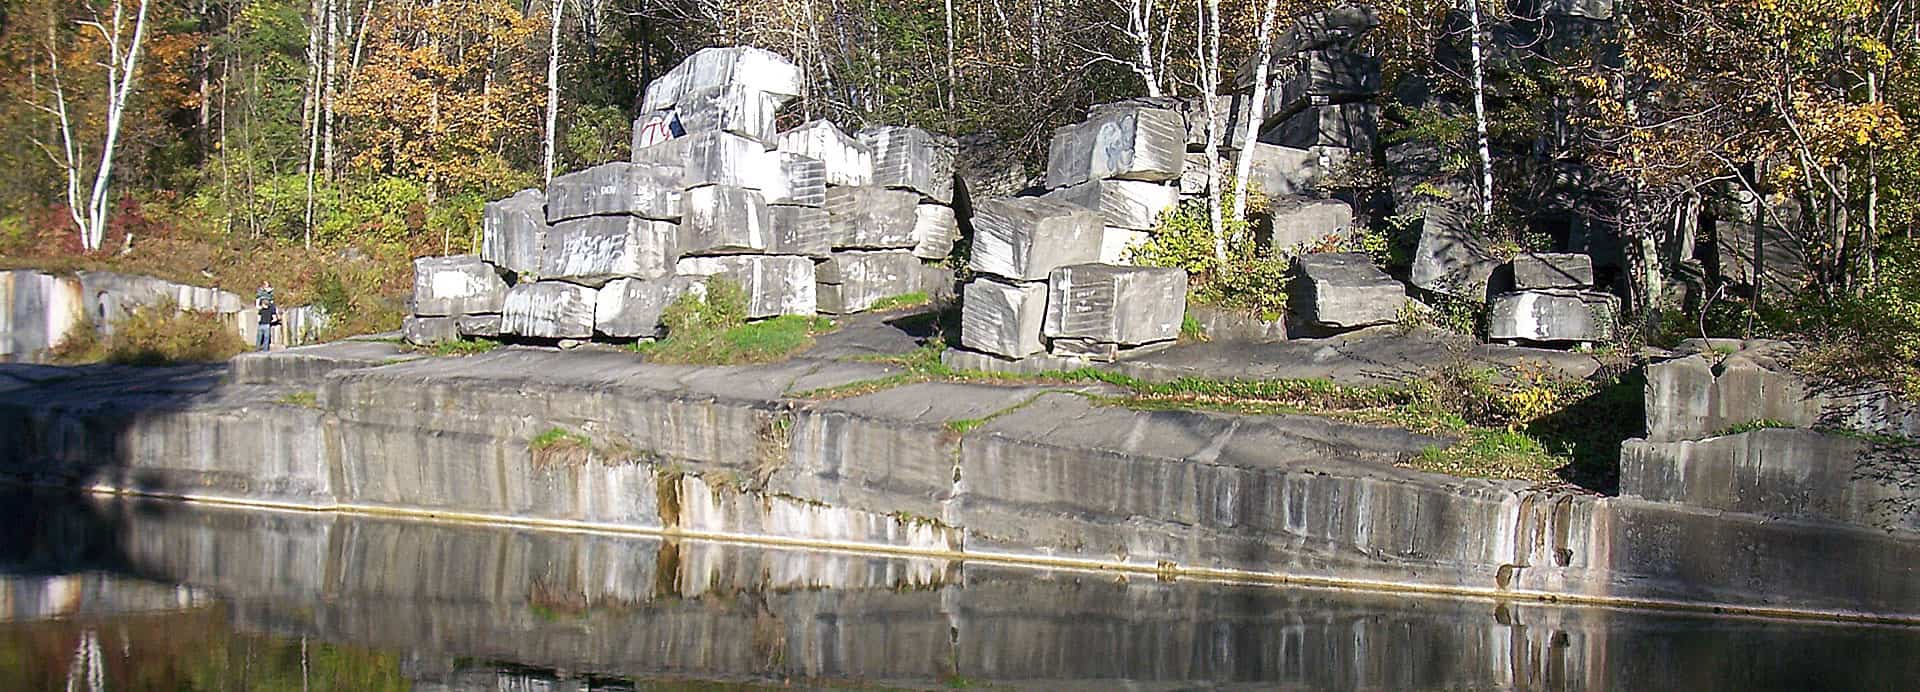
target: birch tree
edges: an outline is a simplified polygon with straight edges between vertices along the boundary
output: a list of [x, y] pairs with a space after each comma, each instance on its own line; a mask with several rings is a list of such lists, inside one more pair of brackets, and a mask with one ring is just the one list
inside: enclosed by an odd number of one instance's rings
[[1252, 144], [1257, 140], [1259, 128], [1264, 120], [1273, 43], [1272, 34], [1278, 8], [1278, 0], [1268, 0], [1258, 34], [1255, 58], [1255, 83], [1251, 97], [1250, 116], [1245, 124], [1243, 144], [1237, 158], [1233, 208], [1233, 219], [1244, 220], [1246, 216], [1248, 182], [1250, 177], [1254, 148]]
[[[106, 102], [104, 117], [105, 127], [97, 158], [87, 156], [76, 116], [73, 112], [63, 79], [58, 32], [50, 26], [47, 47], [51, 70], [51, 94], [55, 104], [47, 109], [57, 119], [62, 146], [54, 161], [65, 171], [65, 195], [70, 216], [75, 223], [84, 249], [95, 252], [101, 248], [108, 220], [112, 177], [123, 121], [136, 83], [142, 47], [147, 37], [149, 0], [138, 0], [130, 25], [125, 0], [113, 0], [109, 14], [103, 16], [99, 8], [91, 3], [83, 5], [89, 17], [76, 23], [82, 29], [97, 34], [104, 42], [106, 55], [103, 61]], [[88, 176], [88, 159], [93, 159], [89, 192], [82, 200], [82, 190]]]
[[554, 176], [555, 168], [559, 89], [561, 30], [565, 0], [551, 0], [547, 73], [547, 86], [544, 137], [544, 180], [550, 184]]
[[1208, 118], [1206, 154], [1208, 169], [1208, 199], [1210, 227], [1216, 260], [1224, 263], [1227, 259], [1225, 228], [1221, 203], [1220, 139], [1223, 133], [1222, 118], [1215, 95], [1220, 91], [1220, 23], [1219, 0], [1197, 0], [1199, 27], [1197, 34], [1197, 49], [1201, 70], [1201, 96], [1205, 103]]
[[1480, 174], [1479, 215], [1484, 222], [1493, 215], [1494, 188], [1486, 106], [1485, 63], [1483, 51], [1484, 30], [1480, 0], [1466, 0], [1470, 35], [1469, 40], [1471, 64], [1471, 90], [1473, 103], [1477, 154]]

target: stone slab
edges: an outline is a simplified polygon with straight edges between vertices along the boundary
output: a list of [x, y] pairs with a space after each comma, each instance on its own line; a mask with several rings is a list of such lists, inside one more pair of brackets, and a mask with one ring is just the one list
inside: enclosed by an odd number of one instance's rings
[[593, 335], [597, 293], [596, 289], [576, 284], [554, 281], [540, 281], [519, 284], [509, 289], [501, 323], [502, 334], [547, 339], [587, 339]]
[[408, 316], [403, 319], [402, 332], [407, 343], [419, 346], [427, 346], [447, 342], [458, 341], [460, 337], [455, 318], [442, 316]]
[[553, 224], [567, 220], [599, 215], [627, 215], [659, 220], [677, 220], [681, 214], [682, 168], [666, 164], [614, 162], [573, 173], [556, 176], [548, 186], [546, 204], [546, 220]]
[[1045, 349], [1042, 332], [1047, 310], [1048, 288], [1045, 282], [1012, 283], [989, 277], [979, 277], [966, 285], [962, 298], [961, 343], [966, 348], [1007, 358], [1018, 359], [1040, 353]]
[[788, 254], [823, 259], [831, 253], [834, 235], [830, 214], [823, 208], [776, 205], [769, 208], [770, 239], [766, 254]]
[[763, 142], [769, 142], [775, 137], [775, 115], [786, 100], [779, 96], [736, 84], [694, 90], [684, 93], [673, 106], [676, 119], [686, 134], [714, 131], [726, 132]]
[[1043, 335], [1052, 338], [1071, 338], [1130, 346], [1178, 339], [1186, 308], [1187, 272], [1176, 268], [1126, 267], [1102, 264], [1082, 264], [1056, 268], [1049, 277]]
[[1339, 329], [1346, 329], [1393, 323], [1398, 320], [1400, 309], [1409, 301], [1405, 286], [1376, 267], [1368, 255], [1361, 253], [1315, 253], [1298, 256], [1295, 261], [1296, 280], [1293, 304], [1305, 318], [1319, 325]]
[[737, 87], [774, 96], [776, 109], [804, 93], [805, 82], [802, 69], [778, 54], [762, 49], [747, 47], [715, 47], [699, 50], [646, 86], [640, 110], [665, 110], [674, 108], [684, 102], [690, 95], [709, 89], [724, 87]]
[[227, 381], [234, 384], [310, 385], [323, 381], [328, 373], [343, 370], [372, 367], [424, 357], [395, 343], [342, 341], [329, 343], [292, 347], [278, 351], [242, 353], [230, 360]]
[[727, 185], [710, 185], [686, 190], [683, 200], [684, 217], [680, 226], [679, 248], [682, 255], [766, 253], [772, 244], [770, 212], [765, 200], [759, 191]]
[[1261, 141], [1297, 148], [1326, 147], [1341, 147], [1365, 154], [1372, 151], [1377, 132], [1377, 106], [1370, 103], [1346, 103], [1335, 105], [1309, 107], [1289, 117], [1274, 129], [1262, 134]]
[[884, 250], [880, 251], [846, 251], [833, 253], [830, 258], [816, 266], [815, 277], [819, 312], [829, 314], [849, 314], [865, 311], [881, 299], [908, 294], [920, 290], [921, 262], [910, 250]]
[[594, 216], [559, 222], [550, 231], [539, 272], [539, 279], [557, 279], [596, 287], [618, 277], [655, 278], [671, 274], [674, 261], [679, 257], [682, 232], [678, 223], [628, 216]]
[[615, 279], [600, 289], [594, 305], [594, 331], [601, 335], [616, 338], [635, 338], [656, 336], [661, 326], [661, 318], [666, 308], [683, 296], [690, 295], [702, 298], [705, 294], [705, 284], [703, 278], [690, 276], [674, 276], [655, 279]]
[[1513, 292], [1497, 296], [1489, 306], [1488, 338], [1492, 340], [1520, 340], [1536, 342], [1596, 342], [1611, 339], [1614, 335], [1619, 313], [1619, 298], [1610, 294], [1587, 291], [1555, 289]]
[[874, 184], [874, 155], [871, 147], [845, 132], [828, 120], [814, 120], [780, 134], [777, 145], [778, 151], [806, 156], [821, 161], [823, 165], [826, 184], [838, 186], [862, 186]]
[[1266, 245], [1275, 252], [1297, 251], [1301, 247], [1314, 248], [1351, 230], [1354, 218], [1352, 206], [1341, 200], [1298, 197], [1274, 197], [1272, 201], [1266, 225]]
[[1447, 202], [1425, 205], [1410, 271], [1411, 284], [1426, 290], [1478, 300], [1486, 295], [1489, 280], [1501, 261], [1492, 243], [1473, 227], [1466, 206], [1470, 199], [1458, 198]]
[[486, 204], [483, 211], [483, 221], [481, 258], [503, 270], [517, 274], [537, 271], [549, 229], [545, 209], [545, 192], [539, 189], [525, 189], [508, 198]]
[[810, 316], [816, 314], [815, 275], [814, 262], [805, 256], [731, 255], [729, 256], [683, 258], [677, 265], [677, 274], [696, 276], [719, 276], [739, 284], [748, 294], [748, 318], [754, 319], [784, 315], [799, 315]]
[[1864, 439], [1793, 428], [1769, 428], [1699, 440], [1664, 442], [1629, 440], [1621, 448], [1620, 491], [1623, 496], [1713, 510], [1852, 524], [1887, 531], [1920, 532], [1920, 446], [1877, 445]]
[[918, 244], [914, 234], [918, 221], [919, 194], [911, 191], [888, 189], [876, 186], [837, 186], [828, 188], [825, 198], [825, 207], [830, 217], [833, 248], [839, 249], [870, 248], [912, 248]]
[[1045, 199], [1078, 205], [1099, 212], [1106, 226], [1133, 230], [1150, 231], [1157, 227], [1160, 215], [1178, 203], [1179, 187], [1169, 183], [1126, 180], [1095, 180], [1077, 185], [1057, 189], [1045, 195]]
[[1123, 179], [1153, 181], [1178, 180], [1185, 163], [1186, 145], [1186, 125], [1184, 116], [1177, 111], [1154, 108], [1116, 108], [1098, 112], [1085, 122], [1056, 129], [1049, 146], [1047, 188], [1061, 188], [1101, 179]]
[[508, 286], [495, 269], [476, 255], [456, 255], [454, 256], [416, 258], [413, 263], [414, 282], [412, 314], [419, 316], [454, 316], [466, 314], [499, 313]]
[[1007, 198], [984, 201], [975, 205], [972, 223], [975, 231], [970, 266], [975, 271], [1018, 281], [1045, 280], [1052, 270], [1061, 266], [1093, 262], [1099, 259], [1104, 226], [1097, 214], [1083, 207], [1036, 198]]
[[1594, 282], [1593, 264], [1590, 255], [1575, 253], [1522, 253], [1514, 258], [1511, 264], [1513, 275], [1514, 287], [1519, 290], [1567, 288], [1565, 289], [1590, 289]]
[[954, 189], [955, 143], [949, 138], [937, 136], [920, 129], [911, 127], [884, 126], [862, 130], [856, 137], [873, 151], [874, 184], [882, 187], [911, 190], [930, 200], [942, 204], [952, 204]]

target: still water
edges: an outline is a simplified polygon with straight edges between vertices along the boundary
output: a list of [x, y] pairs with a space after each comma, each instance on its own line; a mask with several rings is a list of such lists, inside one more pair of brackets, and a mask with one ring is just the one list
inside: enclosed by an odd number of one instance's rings
[[735, 689], [764, 687], [1130, 689], [1456, 689], [1799, 690], [1920, 688], [1920, 629], [1790, 621], [1181, 581], [939, 560], [781, 549], [627, 536], [531, 531], [353, 516], [255, 511], [17, 492], [0, 499], [0, 689], [515, 690]]

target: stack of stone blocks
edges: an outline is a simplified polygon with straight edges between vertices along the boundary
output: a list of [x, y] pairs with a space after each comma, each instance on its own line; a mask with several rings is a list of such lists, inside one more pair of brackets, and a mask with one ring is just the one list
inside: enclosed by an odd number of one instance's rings
[[1524, 253], [1511, 262], [1514, 290], [1494, 297], [1490, 304], [1488, 338], [1494, 341], [1546, 344], [1587, 344], [1613, 339], [1621, 303], [1616, 295], [1593, 290], [1594, 274], [1591, 258], [1583, 253]]
[[849, 137], [828, 121], [815, 121], [781, 134], [774, 131], [777, 111], [800, 96], [804, 82], [799, 68], [768, 50], [736, 47], [702, 49], [648, 86], [633, 132], [631, 159], [554, 177], [545, 191], [530, 189], [486, 205], [481, 254], [416, 260], [414, 311], [404, 330], [410, 342], [427, 343], [471, 336], [566, 340], [650, 338], [658, 335], [664, 309], [682, 296], [704, 294], [706, 277], [719, 276], [739, 284], [748, 295], [747, 318], [860, 312], [883, 298], [923, 290], [928, 268], [922, 260], [945, 259], [958, 235], [960, 222], [952, 208], [954, 181], [952, 141], [912, 128], [882, 126]]

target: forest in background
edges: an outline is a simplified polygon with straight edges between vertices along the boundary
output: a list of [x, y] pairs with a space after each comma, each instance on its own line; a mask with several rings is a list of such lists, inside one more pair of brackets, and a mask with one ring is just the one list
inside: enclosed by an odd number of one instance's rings
[[[809, 93], [783, 119], [831, 118], [851, 130], [869, 124], [909, 124], [960, 137], [965, 152], [1039, 172], [1052, 128], [1082, 120], [1089, 105], [1138, 95], [1194, 97], [1235, 81], [1269, 27], [1333, 4], [1303, 0], [640, 0], [0, 0], [0, 262], [51, 268], [109, 266], [246, 292], [264, 278], [344, 316], [343, 330], [394, 327], [414, 256], [467, 251], [478, 232], [480, 205], [563, 172], [625, 157], [637, 96], [647, 82], [702, 46], [748, 44], [780, 51], [808, 71]], [[1588, 0], [1384, 0], [1372, 4], [1382, 20], [1361, 47], [1383, 60], [1382, 150], [1351, 176], [1356, 198], [1386, 194], [1386, 148], [1415, 141], [1440, 153], [1440, 172], [1473, 190], [1475, 224], [1516, 251], [1567, 244], [1542, 212], [1572, 213], [1606, 230], [1624, 259], [1618, 285], [1639, 324], [1626, 347], [1685, 336], [1794, 336], [1831, 346], [1808, 356], [1834, 372], [1870, 368], [1920, 392], [1920, 256], [1913, 243], [1920, 165], [1908, 123], [1920, 107], [1920, 24], [1908, 2], [1871, 0], [1619, 1], [1576, 34], [1556, 34], [1547, 9], [1608, 5]], [[1803, 270], [1784, 282], [1736, 281], [1688, 262], [1706, 230], [1745, 215], [1788, 233], [1805, 259]], [[1404, 209], [1362, 203], [1362, 213], [1398, 247], [1408, 244]]]

